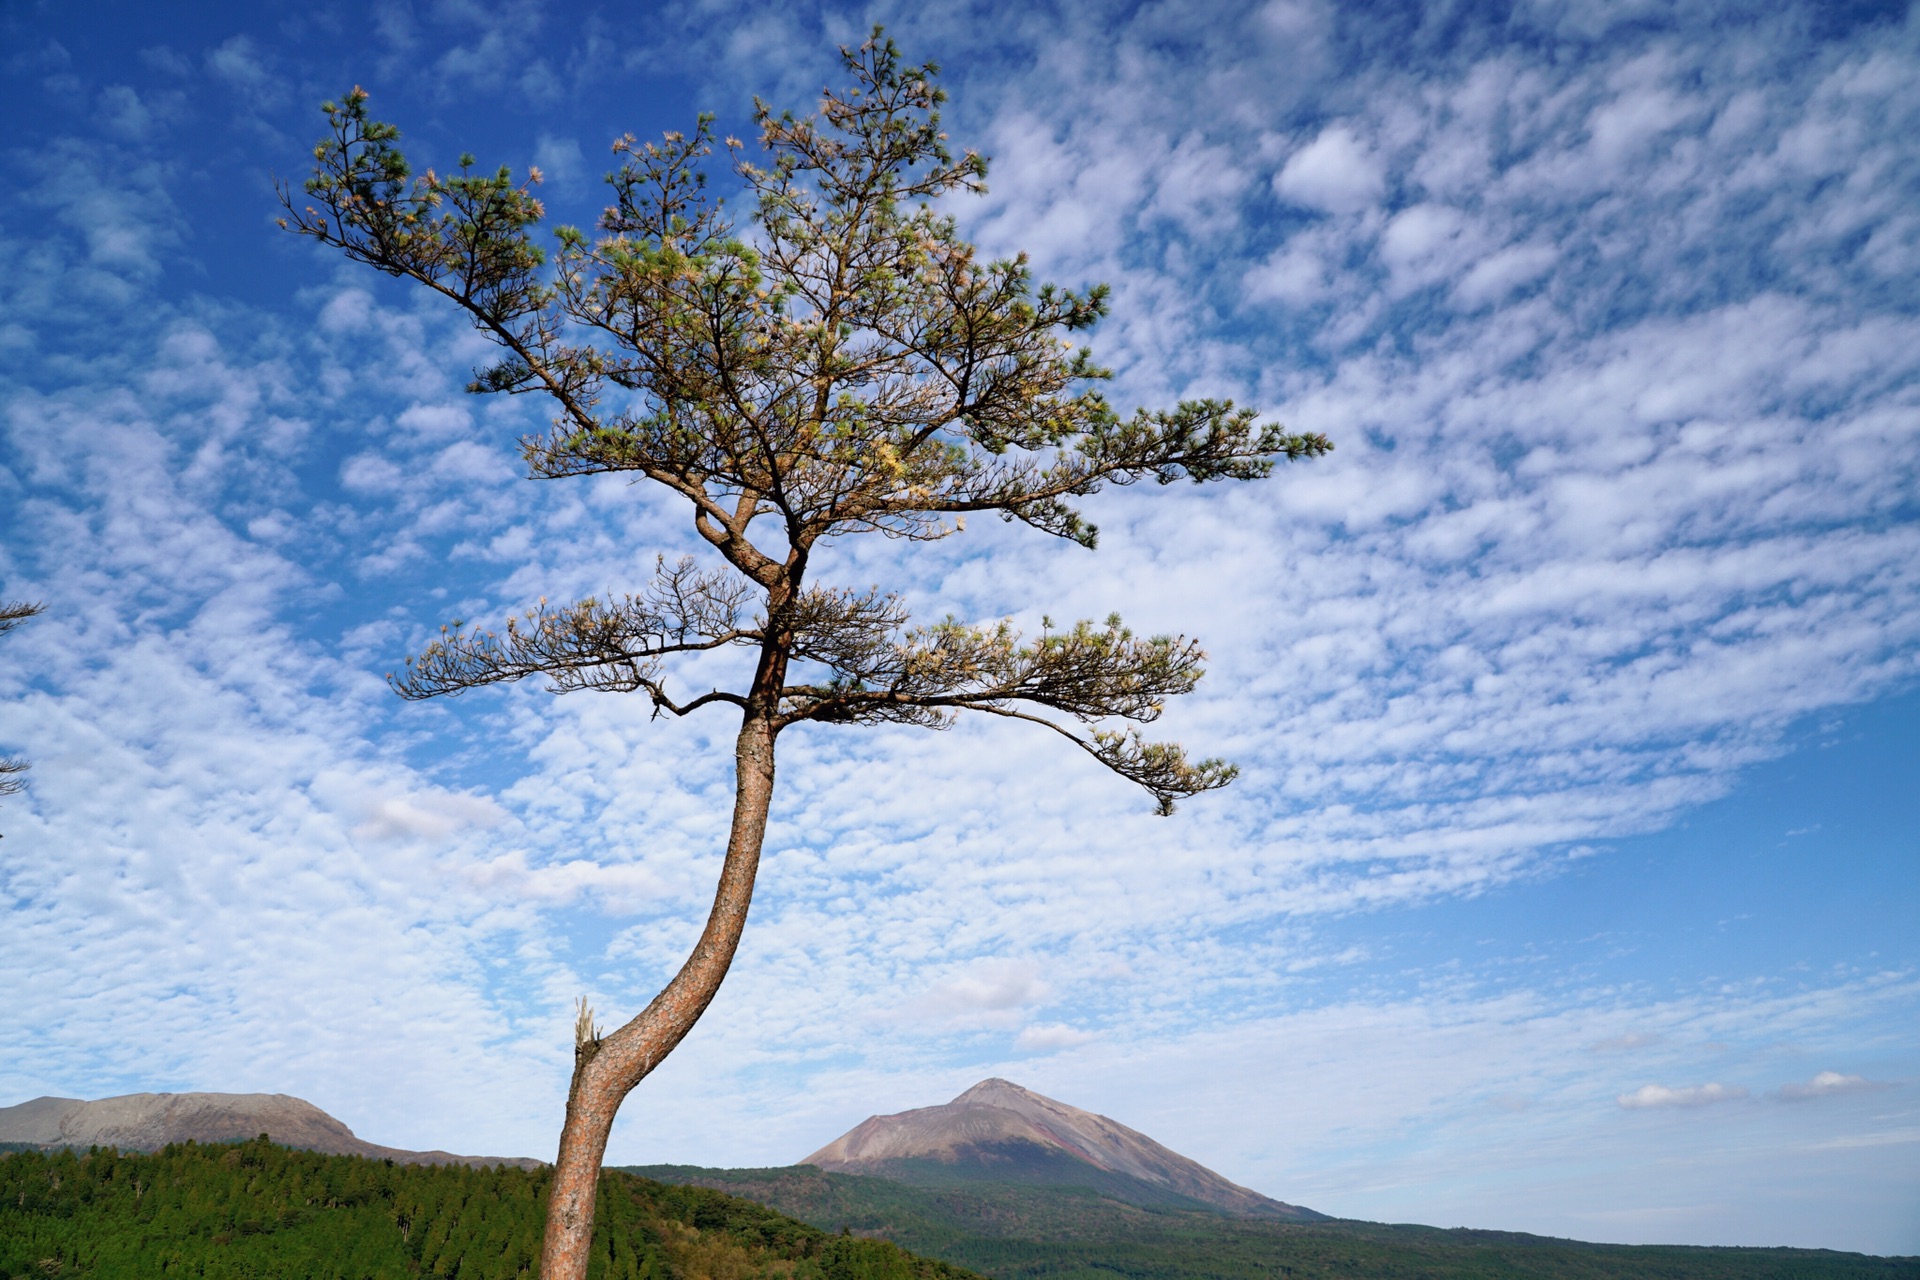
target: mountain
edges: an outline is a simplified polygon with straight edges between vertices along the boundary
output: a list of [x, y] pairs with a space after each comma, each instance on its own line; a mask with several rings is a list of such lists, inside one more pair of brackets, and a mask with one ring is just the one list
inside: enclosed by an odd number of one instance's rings
[[219, 1143], [250, 1140], [265, 1132], [277, 1144], [321, 1153], [391, 1159], [400, 1164], [462, 1164], [537, 1168], [542, 1162], [526, 1158], [461, 1156], [442, 1151], [415, 1151], [385, 1147], [359, 1139], [345, 1124], [305, 1100], [281, 1094], [141, 1093], [90, 1101], [46, 1096], [0, 1110], [0, 1144], [21, 1144], [44, 1148], [101, 1146], [148, 1153], [177, 1142]]
[[830, 1172], [879, 1176], [921, 1186], [984, 1182], [1091, 1188], [1129, 1203], [1166, 1208], [1210, 1208], [1240, 1215], [1311, 1221], [1324, 1216], [1246, 1189], [1116, 1121], [1040, 1095], [1001, 1078], [980, 1081], [947, 1104], [870, 1118], [799, 1162]]

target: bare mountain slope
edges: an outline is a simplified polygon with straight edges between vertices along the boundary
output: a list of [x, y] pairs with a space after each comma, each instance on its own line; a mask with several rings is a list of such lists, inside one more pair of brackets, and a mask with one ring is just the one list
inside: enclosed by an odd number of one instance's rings
[[[1231, 1182], [1194, 1161], [1113, 1120], [1043, 1096], [1001, 1079], [989, 1079], [972, 1087], [947, 1104], [870, 1118], [800, 1162], [831, 1171], [925, 1181], [929, 1179], [1035, 1181], [1071, 1186], [1076, 1180], [1124, 1199], [1194, 1201], [1233, 1213], [1310, 1219], [1321, 1215], [1271, 1199]], [[1128, 1183], [1160, 1195], [1130, 1196]]]
[[30, 1143], [45, 1147], [101, 1145], [129, 1151], [154, 1151], [172, 1142], [194, 1141], [208, 1143], [247, 1140], [266, 1132], [278, 1144], [325, 1153], [387, 1158], [405, 1164], [509, 1165], [536, 1168], [541, 1162], [524, 1158], [458, 1156], [444, 1151], [413, 1151], [384, 1147], [361, 1140], [343, 1123], [303, 1099], [277, 1094], [173, 1093], [141, 1093], [91, 1101], [44, 1096], [0, 1111], [0, 1142]]

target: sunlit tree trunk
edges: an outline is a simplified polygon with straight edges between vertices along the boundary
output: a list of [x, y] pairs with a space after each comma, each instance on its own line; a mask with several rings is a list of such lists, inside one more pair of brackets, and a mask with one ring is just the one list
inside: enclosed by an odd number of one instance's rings
[[576, 1059], [550, 1194], [540, 1276], [545, 1280], [583, 1280], [587, 1276], [600, 1171], [612, 1123], [624, 1098], [688, 1033], [711, 1002], [732, 962], [747, 918], [774, 787], [775, 721], [750, 709], [736, 743], [736, 796], [726, 855], [710, 915], [700, 939], [675, 977], [636, 1018], [602, 1039], [587, 1024], [576, 1038]]

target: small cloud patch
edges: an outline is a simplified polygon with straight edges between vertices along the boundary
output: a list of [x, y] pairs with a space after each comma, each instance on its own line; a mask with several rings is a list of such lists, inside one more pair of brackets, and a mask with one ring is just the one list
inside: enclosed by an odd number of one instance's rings
[[543, 133], [537, 140], [534, 156], [535, 164], [545, 177], [560, 187], [572, 187], [581, 183], [587, 174], [587, 163], [581, 144], [575, 138], [565, 138]]
[[1741, 1086], [1728, 1086], [1717, 1083], [1708, 1083], [1703, 1085], [1672, 1088], [1656, 1084], [1648, 1084], [1633, 1092], [1619, 1095], [1617, 1101], [1619, 1106], [1626, 1109], [1644, 1109], [1670, 1107], [1695, 1108], [1748, 1097], [1748, 1090]]
[[351, 830], [356, 838], [370, 840], [413, 839], [439, 839], [466, 828], [492, 828], [506, 819], [506, 813], [495, 802], [484, 796], [453, 793], [425, 793], [411, 795], [383, 797], [366, 803], [364, 820]]
[[1042, 1001], [1051, 994], [1051, 989], [1040, 976], [1037, 966], [1026, 960], [993, 960], [975, 964], [971, 970], [936, 985], [927, 993], [926, 1006], [932, 1013], [952, 1015], [1010, 1015], [1021, 1007]]
[[1038, 1024], [1023, 1029], [1015, 1039], [1014, 1046], [1017, 1051], [1053, 1051], [1085, 1044], [1098, 1038], [1095, 1033], [1062, 1024]]
[[1590, 1051], [1598, 1053], [1625, 1052], [1650, 1047], [1661, 1042], [1662, 1037], [1655, 1034], [1640, 1032], [1633, 1032], [1595, 1042], [1589, 1046]]
[[1783, 1101], [1805, 1101], [1830, 1096], [1870, 1092], [1894, 1087], [1891, 1083], [1872, 1081], [1857, 1075], [1849, 1075], [1829, 1070], [1819, 1072], [1808, 1081], [1785, 1084], [1774, 1092], [1773, 1096]]
[[1378, 158], [1345, 126], [1332, 126], [1292, 156], [1274, 181], [1275, 193], [1294, 203], [1328, 212], [1356, 212], [1371, 207], [1383, 197], [1386, 178]]

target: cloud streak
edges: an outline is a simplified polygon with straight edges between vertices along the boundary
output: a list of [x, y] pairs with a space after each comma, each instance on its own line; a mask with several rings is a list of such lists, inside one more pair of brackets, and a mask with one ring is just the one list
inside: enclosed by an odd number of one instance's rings
[[1874, 1092], [1893, 1087], [1890, 1083], [1873, 1081], [1860, 1076], [1825, 1070], [1818, 1073], [1808, 1081], [1789, 1083], [1774, 1091], [1773, 1096], [1783, 1101], [1796, 1102], [1843, 1095]]
[[1724, 1102], [1743, 1100], [1750, 1095], [1744, 1086], [1729, 1086], [1714, 1082], [1696, 1086], [1669, 1087], [1657, 1084], [1647, 1084], [1632, 1092], [1619, 1095], [1616, 1102], [1623, 1109], [1683, 1108], [1697, 1108]]

